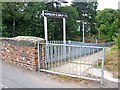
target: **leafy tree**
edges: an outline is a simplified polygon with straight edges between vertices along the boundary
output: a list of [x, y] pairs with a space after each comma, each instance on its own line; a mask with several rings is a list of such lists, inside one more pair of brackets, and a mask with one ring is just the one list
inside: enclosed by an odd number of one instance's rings
[[67, 13], [68, 17], [66, 20], [66, 27], [67, 33], [66, 31], [67, 35], [67, 39], [70, 40], [77, 40], [78, 38], [77, 37], [79, 36], [78, 29], [78, 25], [76, 21], [77, 21], [79, 17], [78, 14], [77, 10], [71, 6], [65, 6], [67, 7], [62, 7], [60, 8], [61, 12]]
[[[66, 38], [68, 39], [75, 40], [78, 34], [79, 33], [75, 33], [79, 31], [77, 31], [78, 26], [76, 22], [76, 21], [78, 18], [78, 14], [76, 9], [71, 6], [61, 6], [60, 7], [61, 3], [55, 3], [57, 4], [55, 8], [53, 5], [53, 2], [51, 2], [46, 5], [46, 10], [50, 11], [61, 12], [66, 13], [68, 14], [68, 18], [66, 20], [66, 31], [67, 29], [66, 34], [67, 35]], [[49, 40], [63, 40], [63, 20], [60, 18], [48, 18], [48, 34]]]
[[113, 37], [116, 37], [116, 35], [118, 31], [118, 26], [117, 25], [118, 21], [117, 14], [117, 10], [111, 9], [105, 9], [101, 11], [96, 12], [98, 13], [97, 14], [96, 18], [98, 22], [97, 24], [97, 28], [100, 32], [100, 34], [101, 40], [106, 41], [113, 41]]
[[[21, 12], [20, 14], [21, 10], [20, 11], [21, 4], [15, 3], [2, 3], [2, 18], [3, 22], [2, 20], [3, 24], [3, 36], [6, 36], [11, 37], [16, 34], [17, 30], [16, 32], [16, 25], [19, 23], [17, 23], [21, 18]], [[4, 28], [5, 27], [7, 28]]]
[[[7, 2], [3, 3], [2, 14], [3, 12], [2, 21], [3, 22], [2, 24], [4, 28], [2, 28], [3, 34], [1, 34], [5, 37], [8, 37], [23, 36], [23, 35], [28, 36], [32, 36], [43, 37], [44, 39], [44, 28], [43, 21], [44, 23], [43, 17], [41, 17], [42, 10], [48, 10], [52, 11], [54, 9], [50, 8], [43, 2], [38, 3], [34, 2], [35, 3], [28, 2], [24, 2], [14, 3], [12, 2], [5, 3]], [[78, 14], [76, 9], [71, 6], [67, 6], [63, 7], [59, 7], [53, 11], [62, 12], [68, 13], [68, 18], [66, 20], [67, 35], [67, 39], [70, 39], [75, 40], [78, 34], [77, 27], [79, 26], [76, 23], [77, 18], [78, 20]], [[48, 36], [49, 40], [62, 40], [63, 30], [63, 23], [62, 19], [56, 18], [48, 18]]]
[[120, 20], [120, 10], [116, 10], [118, 11], [117, 16], [118, 20], [117, 24], [118, 30], [117, 37], [114, 37], [114, 42], [117, 47], [118, 45], [118, 49], [120, 49], [120, 22], [119, 24]]
[[5, 28], [2, 28], [3, 32], [2, 36], [3, 35], [5, 37], [14, 37], [20, 35], [38, 36], [43, 37], [43, 35], [41, 34], [43, 31], [41, 27], [43, 27], [43, 22], [41, 22], [42, 20], [42, 18], [40, 18], [40, 14], [44, 7], [44, 4], [42, 2], [38, 3], [22, 2], [5, 2], [3, 3], [2, 4], [2, 18], [3, 26], [5, 26]]
[[[71, 39], [69, 40], [75, 40], [76, 39], [78, 35], [78, 31], [77, 30], [78, 26], [76, 22], [76, 21], [78, 18], [78, 14], [76, 9], [71, 6], [66, 6], [64, 7], [60, 7], [56, 9], [54, 9], [55, 11], [60, 12], [67, 13], [68, 17], [67, 19], [66, 17], [66, 33], [67, 37], [66, 35], [67, 40]], [[48, 35], [49, 33], [48, 37], [49, 35], [49, 40], [63, 40], [63, 19], [61, 18], [48, 18]]]
[[41, 13], [43, 9], [45, 9], [44, 3], [40, 2], [39, 3], [37, 2], [38, 3], [34, 2], [36, 3], [31, 2], [30, 4], [30, 2], [28, 3], [27, 4], [26, 8], [24, 12], [25, 12], [24, 20], [26, 21], [23, 23], [27, 25], [25, 26], [27, 26], [25, 30], [26, 30], [26, 34], [28, 34], [28, 33], [33, 36], [42, 37], [44, 37], [43, 30], [43, 18], [41, 17]]
[[[93, 34], [97, 34], [97, 31], [95, 26], [96, 24], [96, 18], [95, 20], [97, 5], [97, 0], [93, 2], [92, 2], [89, 0], [87, 0], [83, 2], [75, 2], [75, 0], [74, 0], [72, 6], [76, 8], [78, 10], [79, 16], [79, 20], [84, 20], [82, 21], [86, 22], [85, 29], [85, 36], [89, 36], [89, 34], [92, 38]], [[80, 31], [81, 35], [82, 37], [82, 27], [81, 29]], [[81, 28], [82, 26], [82, 25], [81, 23], [80, 26]]]

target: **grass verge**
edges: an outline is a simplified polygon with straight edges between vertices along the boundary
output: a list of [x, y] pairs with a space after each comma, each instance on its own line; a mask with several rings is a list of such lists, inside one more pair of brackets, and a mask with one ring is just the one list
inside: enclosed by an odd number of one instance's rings
[[[114, 45], [111, 47], [110, 46], [110, 50], [106, 51], [105, 54], [105, 61], [104, 66], [105, 70], [106, 70], [112, 73], [114, 78], [120, 78], [120, 75], [118, 73], [118, 68], [119, 70], [118, 65], [119, 65], [118, 60], [118, 55], [119, 53], [117, 52], [120, 52], [120, 48], [119, 50], [118, 47]], [[101, 66], [101, 63], [99, 63], [99, 66]]]

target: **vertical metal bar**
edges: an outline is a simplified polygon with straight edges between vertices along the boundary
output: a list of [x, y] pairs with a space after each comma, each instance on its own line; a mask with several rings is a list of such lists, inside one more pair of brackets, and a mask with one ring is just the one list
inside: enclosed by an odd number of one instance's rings
[[[93, 67], [93, 63], [94, 55], [94, 48], [92, 48], [93, 49], [92, 52], [93, 52], [92, 56], [93, 54], [91, 63], [92, 65], [92, 69]], [[92, 74], [92, 78], [93, 80], [93, 76]], [[92, 70], [93, 73], [93, 68]]]
[[[75, 47], [75, 57], [77, 61], [77, 48], [77, 47]], [[77, 62], [76, 63], [76, 76], [77, 74]]]
[[76, 52], [76, 58], [77, 60], [77, 55], [78, 51], [77, 53], [77, 47], [75, 48]]
[[80, 47], [79, 46], [78, 51], [78, 57], [80, 57], [80, 49], [79, 51]]
[[60, 65], [62, 65], [62, 58], [63, 54], [62, 56], [63, 49], [62, 51], [62, 46], [60, 46], [60, 54], [61, 60], [60, 61]]
[[82, 47], [80, 47], [80, 78], [81, 76], [81, 63], [82, 51]]
[[104, 60], [105, 48], [103, 48], [103, 53], [102, 64], [101, 77], [101, 84], [103, 84], [104, 72]]
[[85, 68], [84, 66], [85, 74], [86, 75], [87, 75], [86, 72], [86, 68], [87, 64], [86, 66], [87, 62], [87, 57], [86, 59], [87, 54], [86, 56], [87, 51], [87, 47], [86, 46], [84, 52], [85, 50], [85, 63], [84, 61], [85, 65], [84, 64]]
[[[98, 72], [98, 65], [99, 55], [97, 55], [97, 72], [96, 79], [99, 79], [97, 78]], [[97, 54], [99, 54], [99, 49], [97, 49]]]
[[47, 18], [48, 17], [44, 16], [44, 24], [45, 36], [46, 43], [48, 43], [47, 30]]
[[58, 66], [59, 66], [60, 54], [60, 46], [58, 46]]
[[56, 68], [57, 58], [57, 50], [55, 44], [54, 46], [54, 54], [55, 62], [55, 66]]
[[[67, 49], [66, 51], [67, 47], [65, 44], [64, 48], [65, 48], [64, 56], [65, 54], [64, 60], [65, 58], [65, 65], [67, 62], [67, 57], [66, 59], [67, 55]], [[65, 73], [67, 70], [67, 68], [65, 68]]]
[[63, 37], [64, 45], [66, 42], [66, 25], [65, 18], [63, 18]]
[[45, 59], [46, 63], [45, 61], [46, 67], [47, 70], [48, 68], [48, 64], [47, 66], [48, 60], [48, 50], [47, 52], [48, 48], [46, 43], [45, 48], [45, 57], [46, 55]]
[[68, 54], [69, 66], [69, 73], [71, 73], [70, 70], [71, 72], [70, 67], [70, 61], [71, 51], [70, 53], [71, 48], [72, 47], [68, 46]]
[[75, 58], [75, 50], [74, 46], [72, 50], [73, 54], [73, 61]]
[[[58, 67], [58, 47], [60, 46], [56, 46], [56, 67]], [[56, 41], [56, 43], [57, 43], [57, 42]]]
[[66, 63], [66, 48], [68, 47], [64, 46], [64, 53], [65, 65]]
[[[90, 52], [91, 48], [89, 46], [89, 50], [88, 53], [89, 57], [88, 60], [89, 58], [88, 65], [89, 65], [88, 69], [90, 70], [91, 63], [90, 62], [90, 56], [91, 50]], [[89, 73], [88, 76], [89, 78]]]
[[37, 46], [38, 54], [38, 69], [40, 72], [41, 67], [40, 69], [40, 45], [39, 41]]
[[50, 45], [48, 45], [48, 52], [47, 50], [48, 54], [48, 69], [50, 69], [50, 52], [49, 48], [50, 50]]
[[86, 59], [85, 54], [85, 47], [83, 47], [83, 51], [84, 57], [84, 65], [83, 63], [84, 67], [84, 74], [85, 72], [85, 57]]
[[[72, 55], [73, 53], [72, 63], [75, 59], [75, 49], [76, 48], [72, 47]], [[75, 64], [72, 64], [72, 68], [73, 70], [72, 71], [74, 72], [74, 68], [75, 70], [74, 65]]]
[[45, 66], [46, 56], [45, 52], [46, 54], [45, 47], [45, 45], [41, 45], [42, 52], [43, 52], [45, 53], [41, 53], [42, 55], [42, 59], [41, 64], [42, 62], [42, 68], [45, 69]]
[[51, 45], [49, 45], [49, 69], [51, 69]]
[[51, 68], [53, 68], [53, 48], [52, 44], [50, 49], [51, 61]]

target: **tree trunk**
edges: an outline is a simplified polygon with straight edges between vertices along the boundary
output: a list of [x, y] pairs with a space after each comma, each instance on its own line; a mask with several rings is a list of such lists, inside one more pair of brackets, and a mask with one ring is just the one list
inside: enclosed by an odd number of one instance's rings
[[15, 36], [15, 18], [13, 21], [13, 32], [11, 33], [13, 33], [12, 37]]

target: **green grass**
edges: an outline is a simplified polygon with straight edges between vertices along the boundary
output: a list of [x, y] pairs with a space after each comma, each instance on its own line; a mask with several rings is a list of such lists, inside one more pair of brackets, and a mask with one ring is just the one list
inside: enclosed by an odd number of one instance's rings
[[[120, 75], [118, 73], [118, 51], [120, 51], [117, 46], [113, 45], [114, 46], [110, 47], [110, 51], [107, 51], [105, 54], [105, 61], [104, 66], [105, 70], [106, 70], [112, 73], [113, 75], [113, 77], [118, 78], [120, 78]], [[98, 66], [101, 67], [101, 63], [100, 62]]]

